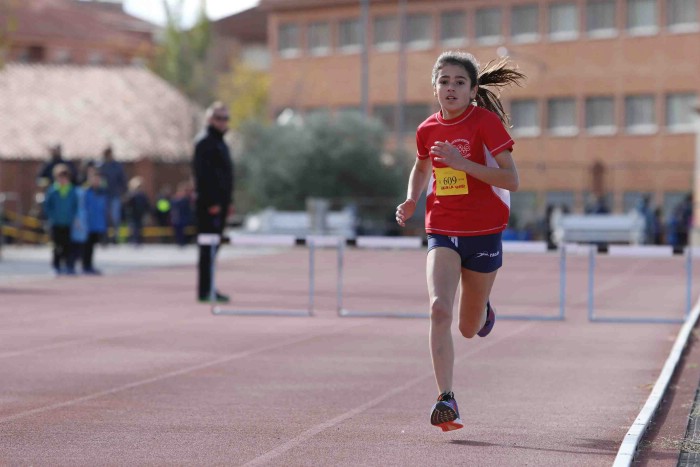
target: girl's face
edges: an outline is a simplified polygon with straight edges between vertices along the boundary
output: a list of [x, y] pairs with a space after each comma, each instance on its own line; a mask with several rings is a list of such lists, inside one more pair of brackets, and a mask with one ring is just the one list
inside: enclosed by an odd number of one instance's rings
[[437, 98], [442, 110], [442, 117], [448, 119], [453, 118], [458, 116], [469, 106], [471, 101], [476, 97], [477, 87], [472, 85], [465, 68], [459, 65], [449, 64], [445, 64], [439, 71], [434, 90], [434, 93]]

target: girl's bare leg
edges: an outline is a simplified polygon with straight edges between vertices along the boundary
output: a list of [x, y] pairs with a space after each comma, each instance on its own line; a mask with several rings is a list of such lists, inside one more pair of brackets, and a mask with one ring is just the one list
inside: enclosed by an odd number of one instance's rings
[[472, 338], [484, 326], [486, 319], [486, 304], [489, 298], [496, 277], [497, 271], [489, 273], [483, 273], [462, 269], [461, 276], [459, 307], [459, 329], [462, 335], [467, 338]]
[[434, 371], [439, 393], [452, 391], [452, 385], [454, 358], [454, 350], [451, 329], [455, 294], [460, 280], [461, 268], [461, 262], [459, 254], [449, 248], [437, 247], [428, 252], [427, 261], [427, 279], [430, 304], [430, 335], [429, 342]]

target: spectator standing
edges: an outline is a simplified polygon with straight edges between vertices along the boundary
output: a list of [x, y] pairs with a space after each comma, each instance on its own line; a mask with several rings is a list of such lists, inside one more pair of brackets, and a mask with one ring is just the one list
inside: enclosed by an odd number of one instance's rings
[[171, 218], [177, 245], [182, 246], [186, 245], [189, 239], [186, 233], [186, 228], [193, 224], [193, 200], [191, 184], [188, 182], [181, 182], [178, 186], [177, 190], [173, 199], [172, 205]]
[[692, 194], [687, 194], [681, 202], [675, 207], [672, 217], [672, 223], [675, 235], [674, 236], [675, 240], [674, 247], [685, 247], [688, 243], [689, 232], [692, 224], [692, 217], [693, 203]]
[[131, 243], [139, 247], [143, 242], [143, 233], [144, 219], [151, 209], [151, 204], [146, 194], [143, 190], [143, 179], [137, 175], [129, 181], [128, 190], [125, 205], [125, 212], [131, 233], [130, 238]]
[[[222, 235], [229, 209], [232, 203], [234, 172], [233, 161], [223, 135], [228, 131], [229, 113], [225, 105], [220, 102], [215, 102], [206, 111], [207, 126], [196, 139], [192, 165], [196, 196], [196, 219], [199, 233]], [[211, 271], [218, 246], [200, 245], [199, 250], [197, 294], [200, 302], [206, 302], [210, 300], [212, 285]], [[214, 290], [216, 302], [229, 302], [229, 297]]]
[[[77, 201], [77, 210], [72, 224], [70, 233], [71, 245], [70, 250], [71, 258], [71, 262], [75, 264], [82, 259], [85, 247], [88, 237], [88, 218], [85, 203], [85, 188], [79, 184], [75, 184], [75, 190]], [[79, 174], [77, 178], [85, 178], [85, 174]], [[83, 272], [85, 267], [83, 263]]]
[[94, 267], [94, 257], [95, 245], [99, 243], [107, 232], [108, 224], [108, 200], [104, 185], [104, 182], [99, 172], [95, 169], [89, 169], [87, 172], [87, 184], [84, 190], [84, 202], [86, 214], [87, 234], [82, 254], [83, 273], [93, 275], [100, 275], [102, 272]]
[[110, 241], [117, 243], [119, 235], [119, 228], [121, 224], [122, 198], [127, 190], [127, 179], [122, 164], [114, 159], [113, 151], [111, 147], [106, 147], [103, 152], [101, 161], [98, 166], [100, 174], [104, 179], [108, 204], [109, 224], [113, 229], [113, 236]]
[[64, 164], [57, 164], [53, 169], [53, 183], [49, 188], [46, 195], [44, 208], [50, 228], [53, 245], [53, 256], [52, 265], [56, 274], [75, 275], [74, 255], [71, 249], [71, 229], [78, 211], [78, 198], [74, 187], [71, 181], [70, 169]]
[[[165, 186], [160, 191], [156, 200], [154, 214], [157, 225], [161, 228], [163, 232], [166, 228], [171, 227], [171, 212], [172, 208], [171, 197], [171, 191], [169, 186]], [[160, 238], [160, 242], [166, 242], [168, 238], [168, 235], [164, 234]]]
[[636, 209], [638, 213], [645, 221], [644, 236], [644, 244], [655, 244], [660, 228], [658, 224], [658, 219], [654, 210], [651, 205], [651, 197], [648, 195], [644, 195], [639, 200]]
[[37, 184], [42, 188], [48, 188], [54, 181], [54, 168], [59, 164], [64, 164], [69, 172], [70, 183], [75, 183], [77, 176], [75, 166], [70, 162], [64, 159], [62, 153], [62, 146], [59, 144], [55, 144], [49, 148], [50, 154], [50, 159], [41, 168], [37, 176]]

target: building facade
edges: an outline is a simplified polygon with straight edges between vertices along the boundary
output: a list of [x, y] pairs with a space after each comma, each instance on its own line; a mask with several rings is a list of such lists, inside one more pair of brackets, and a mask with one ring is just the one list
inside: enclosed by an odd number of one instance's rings
[[45, 189], [37, 180], [40, 168], [50, 159], [50, 148], [59, 144], [63, 150], [63, 157], [77, 168], [83, 168], [90, 162], [98, 162], [104, 149], [111, 146], [116, 160], [122, 163], [129, 177], [138, 175], [144, 178], [144, 189], [152, 199], [166, 187], [172, 192], [179, 183], [189, 181], [191, 174], [191, 161], [194, 137], [203, 128], [203, 110], [174, 87], [144, 67], [33, 64], [9, 63], [0, 70], [0, 119], [0, 199], [9, 196], [13, 202], [5, 202], [5, 210], [27, 214], [38, 213], [38, 195]]
[[154, 36], [156, 26], [124, 12], [122, 0], [3, 0], [0, 4], [0, 49], [4, 62], [59, 64], [117, 65], [136, 64], [145, 64], [152, 58], [155, 48]]
[[415, 154], [414, 132], [417, 125], [437, 109], [430, 80], [432, 65], [441, 51], [457, 49], [472, 52], [482, 64], [507, 56], [529, 77], [524, 87], [507, 89], [502, 96], [513, 123], [511, 130], [516, 142], [514, 153], [521, 175], [521, 190], [513, 195], [513, 213], [521, 225], [538, 221], [548, 205], [565, 205], [573, 211], [583, 211], [594, 195], [602, 197], [614, 213], [630, 210], [646, 194], [668, 219], [675, 205], [693, 188], [695, 137], [693, 130], [693, 106], [700, 92], [700, 1], [696, 0], [301, 0], [261, 0], [261, 7], [267, 11], [271, 56], [271, 112], [276, 114], [288, 108], [303, 114], [321, 111], [361, 110], [381, 119], [393, 134], [395, 143]]
[[212, 61], [214, 70], [219, 74], [230, 72], [233, 64], [241, 63], [255, 70], [268, 71], [270, 66], [270, 53], [268, 48], [267, 25], [267, 14], [258, 7], [254, 7], [220, 19], [211, 23], [212, 39], [212, 46], [208, 59]]

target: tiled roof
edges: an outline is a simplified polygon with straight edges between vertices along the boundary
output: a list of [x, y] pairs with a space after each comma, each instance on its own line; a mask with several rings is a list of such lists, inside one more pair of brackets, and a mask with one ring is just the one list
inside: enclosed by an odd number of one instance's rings
[[10, 23], [12, 36], [19, 38], [48, 39], [63, 38], [94, 42], [117, 43], [125, 47], [138, 48], [144, 41], [151, 42], [156, 26], [127, 14], [119, 8], [108, 5], [95, 4], [73, 0], [23, 0], [6, 5], [0, 9], [0, 24]]
[[212, 23], [212, 27], [216, 34], [231, 36], [244, 44], [249, 43], [267, 43], [267, 13], [263, 11], [258, 7], [254, 7], [236, 14], [223, 18]]
[[45, 159], [48, 146], [58, 143], [63, 144], [64, 154], [71, 159], [97, 158], [106, 145], [112, 145], [117, 159], [128, 161], [143, 157], [169, 161], [184, 160], [191, 158], [193, 138], [200, 127], [202, 111], [176, 89], [147, 69], [138, 67], [115, 67], [11, 64], [0, 69], [0, 159]]

